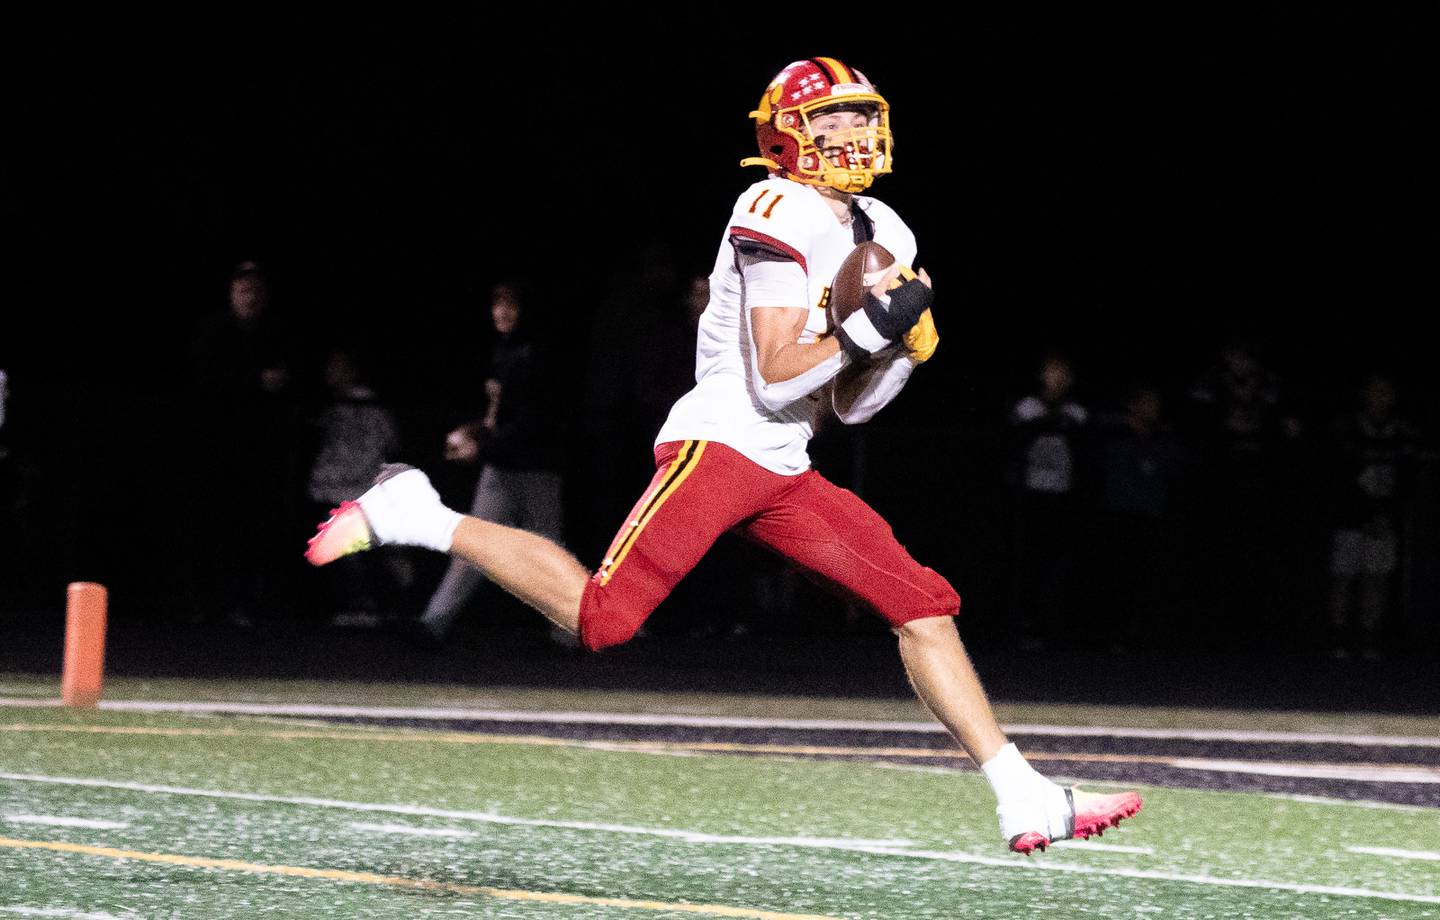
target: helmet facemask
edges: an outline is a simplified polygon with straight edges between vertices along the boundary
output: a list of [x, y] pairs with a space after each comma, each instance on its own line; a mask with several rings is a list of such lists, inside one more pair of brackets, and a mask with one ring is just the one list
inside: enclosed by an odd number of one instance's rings
[[[782, 131], [793, 134], [799, 145], [797, 164], [798, 178], [811, 183], [830, 186], [847, 193], [861, 192], [868, 188], [876, 176], [890, 173], [892, 139], [888, 118], [888, 106], [878, 94], [854, 94], [842, 100], [832, 98], [816, 100], [783, 112], [777, 120]], [[859, 113], [865, 116], [865, 123], [823, 133], [817, 131], [813, 125], [821, 116], [836, 113]]]
[[[772, 174], [815, 186], [830, 187], [849, 194], [866, 190], [877, 176], [889, 173], [894, 168], [888, 104], [864, 75], [833, 58], [818, 57], [794, 62], [776, 75], [749, 116], [754, 120], [759, 155], [743, 159], [740, 164], [765, 166]], [[862, 114], [864, 118], [844, 118], [843, 130], [834, 130], [836, 123], [823, 123], [824, 130], [816, 131], [816, 122], [837, 111]]]

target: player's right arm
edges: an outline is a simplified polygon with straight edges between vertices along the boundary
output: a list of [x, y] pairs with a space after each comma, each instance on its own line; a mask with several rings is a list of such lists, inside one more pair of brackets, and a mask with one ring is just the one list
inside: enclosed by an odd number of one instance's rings
[[743, 321], [748, 322], [751, 385], [758, 402], [774, 412], [822, 387], [849, 362], [835, 338], [813, 329], [806, 336], [806, 323], [814, 317], [808, 283], [808, 261], [813, 237], [833, 216], [815, 203], [805, 190], [786, 180], [772, 179], [757, 183], [740, 196], [731, 215], [730, 236], [744, 288]]
[[834, 335], [823, 335], [811, 342], [801, 342], [811, 311], [805, 304], [807, 293], [804, 271], [799, 264], [773, 249], [759, 247], [748, 241], [736, 241], [738, 257], [745, 284], [745, 309], [750, 327], [751, 381], [756, 398], [770, 411], [776, 411], [822, 387], [845, 367], [848, 361]]
[[757, 370], [764, 383], [771, 386], [801, 377], [842, 352], [837, 339], [831, 335], [826, 335], [811, 343], [802, 344], [798, 341], [803, 332], [810, 311], [805, 308], [779, 307], [753, 307], [749, 312], [753, 337], [755, 341]]

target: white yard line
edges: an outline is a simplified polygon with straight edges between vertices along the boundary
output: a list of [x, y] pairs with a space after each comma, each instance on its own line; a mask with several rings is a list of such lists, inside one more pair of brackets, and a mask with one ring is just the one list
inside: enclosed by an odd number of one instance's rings
[[540, 827], [659, 837], [694, 843], [789, 846], [824, 849], [853, 849], [878, 846], [903, 847], [913, 845], [910, 840], [873, 840], [838, 838], [784, 837], [718, 835], [679, 829], [651, 828], [618, 824], [519, 818], [484, 812], [439, 809], [426, 806], [356, 802], [321, 798], [281, 796], [80, 778], [26, 774], [0, 773], [0, 780], [114, 789], [138, 792], [308, 806], [367, 812], [436, 817], [507, 826]]
[[1440, 904], [1440, 896], [1355, 888], [1165, 872], [1119, 867], [1098, 867], [1047, 859], [1035, 860], [1018, 857], [993, 857], [962, 853], [910, 849], [908, 841], [869, 841], [849, 839], [717, 835], [677, 829], [518, 818], [488, 813], [439, 809], [424, 806], [355, 802], [320, 798], [279, 796], [93, 779], [0, 772], [0, 780], [115, 789], [149, 793], [319, 807], [363, 812], [417, 815], [511, 826], [561, 828], [660, 837], [696, 843], [789, 846], [862, 853], [900, 858], [1008, 868], [1020, 870], [1061, 872], [1175, 882], [1210, 886], [1288, 891], [1297, 893]]
[[10, 823], [111, 830], [122, 830], [128, 828], [128, 824], [114, 821], [59, 816], [6, 814], [0, 817], [0, 821]]
[[1088, 840], [1063, 840], [1054, 842], [1051, 846], [1065, 849], [1089, 852], [1120, 853], [1143, 855], [1154, 855], [1154, 848], [1144, 847], [1138, 847], [1101, 843]]
[[1323, 779], [1369, 782], [1440, 784], [1440, 768], [1327, 764], [1279, 763], [1201, 758], [1178, 758], [1168, 762], [1168, 766], [1184, 769], [1285, 777]]
[[[944, 734], [938, 723], [922, 721], [876, 721], [820, 719], [791, 719], [665, 714], [428, 707], [371, 707], [322, 704], [112, 700], [99, 703], [100, 710], [125, 712], [216, 713], [310, 717], [508, 722], [529, 722], [549, 724], [577, 724], [675, 726], [706, 728], [767, 728], [826, 731], [863, 731]], [[1105, 737], [1256, 742], [1325, 743], [1388, 746], [1440, 747], [1440, 737], [1206, 729], [1173, 729], [1009, 724], [1002, 727], [1009, 733], [1017, 735], [1068, 737]], [[0, 698], [0, 707], [60, 706], [59, 700]]]
[[977, 865], [1018, 867], [1025, 869], [1176, 882], [1225, 887], [1278, 890], [1306, 894], [1315, 894], [1434, 904], [1440, 904], [1440, 896], [1381, 891], [1368, 889], [1198, 875], [1126, 868], [1100, 868], [1077, 864], [1046, 861], [1021, 862], [994, 857], [975, 856], [971, 854], [887, 848], [858, 849], [858, 851], [880, 855]]
[[672, 757], [690, 758], [704, 756], [704, 752], [689, 750], [653, 750], [637, 749], [623, 743], [583, 740], [577, 739], [574, 746], [586, 749], [616, 753], [637, 754], [647, 754]]
[[1406, 813], [1432, 813], [1436, 810], [1432, 807], [1366, 800], [1350, 800], [1300, 794], [1280, 793], [1262, 793], [1249, 793], [1269, 798], [1300, 803], [1342, 807], [1353, 807], [1386, 811], [1394, 811]]
[[352, 822], [349, 826], [353, 829], [365, 832], [446, 838], [473, 838], [479, 836], [476, 832], [451, 828], [422, 828], [397, 824], [377, 824], [361, 822]]
[[19, 905], [0, 905], [0, 914], [10, 914], [27, 917], [52, 918], [59, 920], [137, 920], [137, 915], [129, 914], [122, 916], [98, 912], [88, 912], [67, 908], [41, 908]]
[[1347, 852], [1409, 860], [1440, 861], [1440, 853], [1376, 847], [1346, 847]]
[[874, 768], [913, 773], [956, 776], [969, 772], [974, 772], [958, 768], [950, 767], [897, 763], [882, 761], [870, 761], [865, 764]]

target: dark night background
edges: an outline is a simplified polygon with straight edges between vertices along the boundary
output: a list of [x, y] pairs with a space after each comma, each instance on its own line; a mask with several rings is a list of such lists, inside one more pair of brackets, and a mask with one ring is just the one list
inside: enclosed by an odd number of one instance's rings
[[[209, 508], [195, 507], [166, 485], [204, 472], [206, 458], [188, 436], [184, 350], [200, 320], [223, 309], [227, 275], [240, 259], [260, 260], [306, 361], [337, 339], [362, 343], [420, 461], [431, 461], [487, 325], [485, 289], [501, 276], [531, 279], [554, 345], [579, 363], [606, 301], [664, 245], [680, 270], [708, 273], [733, 198], [762, 174], [736, 166], [755, 146], [748, 112], [771, 76], [792, 59], [833, 54], [868, 74], [893, 106], [897, 169], [872, 189], [911, 224], [936, 287], [941, 352], [867, 434], [866, 494], [914, 553], [957, 583], [981, 640], [1004, 634], [1004, 503], [997, 444], [1008, 406], [1031, 385], [1039, 355], [1058, 346], [1074, 358], [1083, 403], [1112, 407], [1137, 380], [1160, 385], [1173, 408], [1229, 335], [1258, 340], [1310, 432], [1324, 430], [1372, 368], [1398, 375], [1402, 413], [1433, 435], [1440, 421], [1427, 314], [1435, 302], [1434, 28], [1403, 9], [1339, 12], [1251, 7], [1239, 12], [977, 14], [959, 7], [954, 27], [919, 19], [845, 31], [767, 22], [739, 7], [701, 7], [657, 21], [663, 37], [640, 37], [641, 9], [590, 22], [505, 21], [474, 15], [194, 14], [12, 24], [3, 34], [7, 127], [0, 151], [0, 212], [5, 215], [0, 363], [11, 375], [11, 441], [33, 463], [48, 524], [12, 554], [1, 606], [27, 610], [57, 608], [65, 580], [107, 581], [116, 620], [179, 619], [188, 599], [173, 554], [225, 520], [225, 483], [211, 483]], [[1316, 523], [1292, 573], [1288, 608], [1255, 611], [1256, 642], [1295, 645], [1324, 620], [1324, 531]], [[1408, 618], [1432, 643], [1440, 605], [1431, 541], [1408, 575]], [[817, 443], [817, 459], [843, 482], [850, 442]], [[1284, 507], [1301, 516], [1315, 508], [1298, 476]], [[631, 495], [648, 477], [641, 443], [635, 481], [616, 485]]]

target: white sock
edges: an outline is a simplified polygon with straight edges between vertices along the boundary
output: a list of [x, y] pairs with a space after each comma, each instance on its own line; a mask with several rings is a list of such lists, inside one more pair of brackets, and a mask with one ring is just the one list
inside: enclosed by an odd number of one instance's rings
[[1021, 755], [1014, 744], [1010, 742], [981, 767], [997, 798], [997, 812], [1003, 837], [1007, 839], [1029, 831], [1036, 831], [1053, 840], [1069, 836], [1068, 820], [1072, 812], [1063, 788], [1036, 772]]
[[453, 535], [464, 515], [446, 507], [423, 473], [417, 469], [410, 469], [386, 480], [368, 491], [359, 501], [373, 534], [383, 544], [413, 545], [448, 553], [452, 545]]
[[1032, 797], [1037, 794], [1037, 790], [1056, 785], [1036, 771], [1022, 756], [1013, 742], [1002, 747], [998, 753], [980, 767], [1000, 803], [1004, 803], [1013, 798]]
[[464, 515], [441, 504], [434, 520], [425, 529], [426, 542], [421, 545], [442, 553], [449, 553], [453, 543], [453, 535]]

